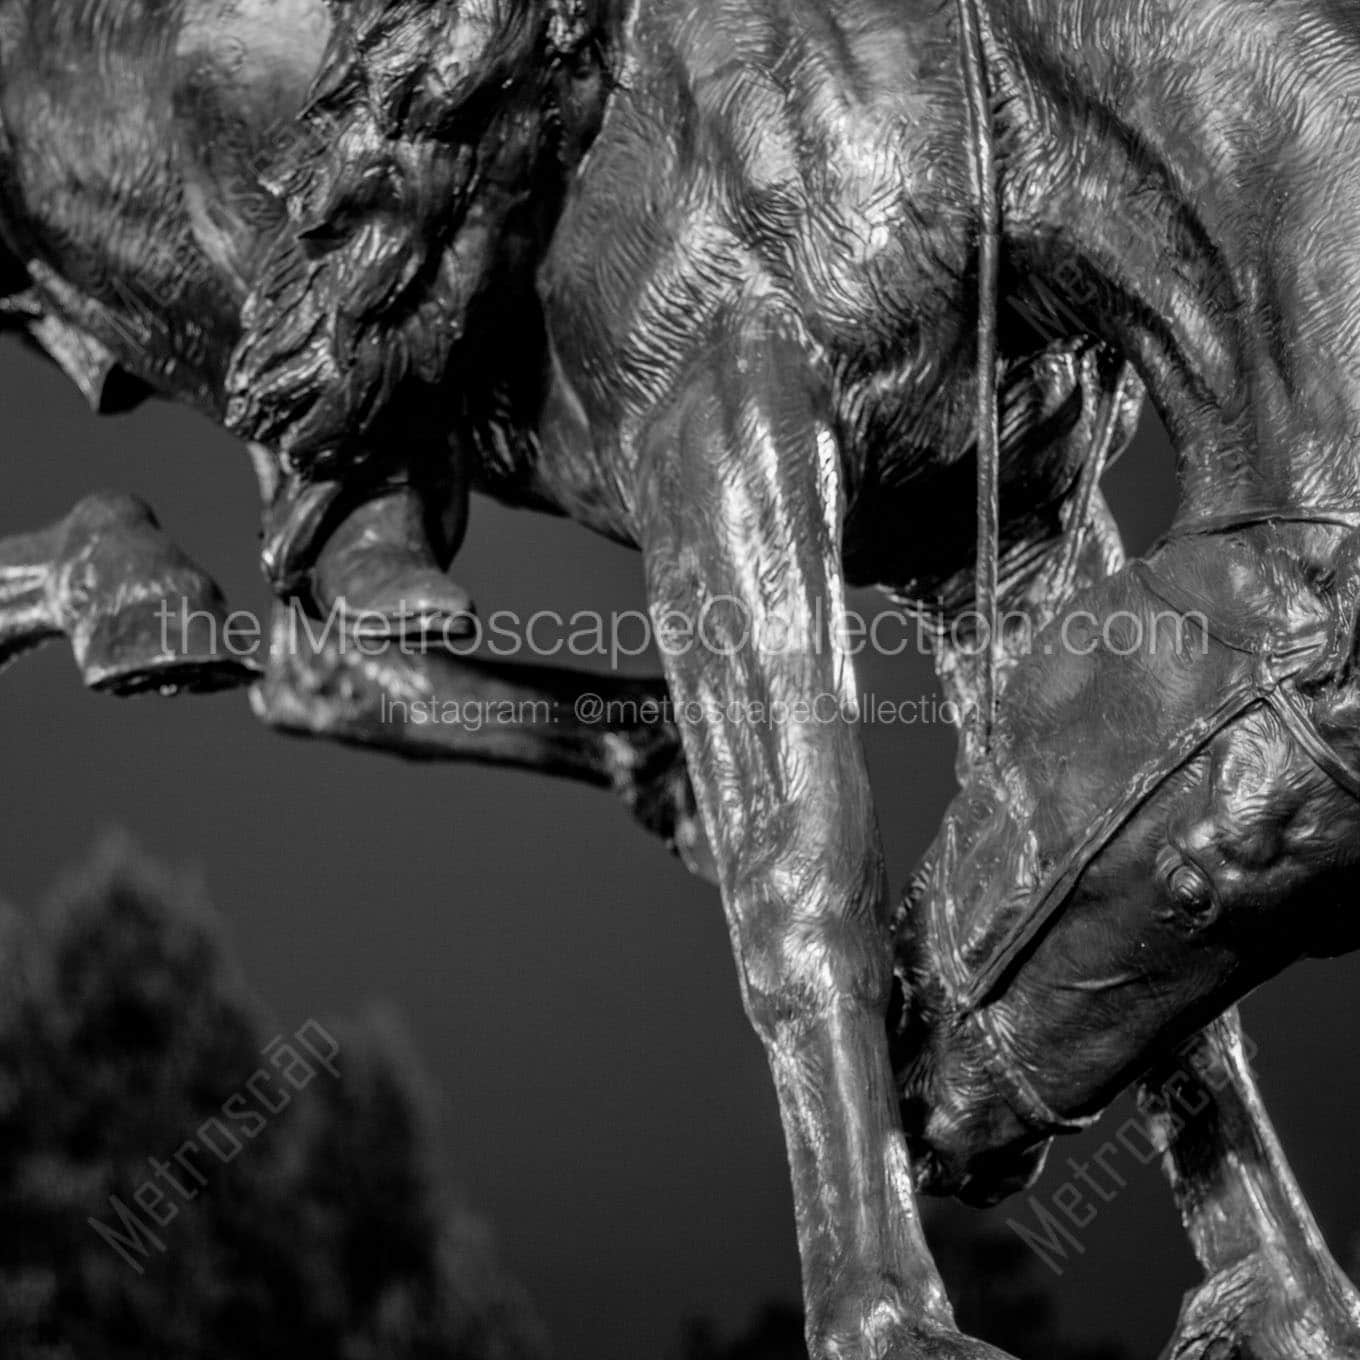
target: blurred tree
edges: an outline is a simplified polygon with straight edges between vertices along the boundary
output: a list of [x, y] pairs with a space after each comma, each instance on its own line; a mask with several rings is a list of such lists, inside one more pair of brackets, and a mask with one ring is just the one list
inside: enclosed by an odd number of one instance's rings
[[262, 1055], [276, 1032], [239, 975], [196, 886], [150, 867], [120, 843], [58, 891], [36, 929], [8, 910], [0, 912], [0, 1350], [6, 1360], [265, 1360], [269, 1357], [336, 1360], [528, 1360], [543, 1350], [527, 1297], [502, 1274], [476, 1221], [450, 1204], [438, 1174], [423, 1085], [394, 1026], [377, 1021], [318, 1029], [339, 1046], [327, 1072], [284, 1041], [299, 1062], [283, 1081], [278, 1061]]
[[[57, 891], [36, 926], [0, 907], [0, 1355], [11, 1360], [268, 1360], [533, 1360], [545, 1350], [526, 1295], [499, 1270], [478, 1221], [452, 1205], [442, 1183], [429, 1124], [430, 1095], [396, 1025], [380, 1017], [319, 1030], [338, 1045], [329, 1070], [312, 1061], [283, 1081], [284, 1049], [303, 1062], [290, 1037], [274, 1049], [276, 1030], [242, 979], [198, 885], [153, 867], [119, 841]], [[1117, 1348], [1068, 1346], [1057, 1335], [1053, 1301], [1025, 1244], [987, 1220], [954, 1207], [931, 1204], [927, 1228], [962, 1327], [1026, 1360], [1121, 1360]], [[738, 1338], [723, 1342], [709, 1322], [687, 1325], [680, 1360], [807, 1360], [798, 1306], [771, 1303]]]

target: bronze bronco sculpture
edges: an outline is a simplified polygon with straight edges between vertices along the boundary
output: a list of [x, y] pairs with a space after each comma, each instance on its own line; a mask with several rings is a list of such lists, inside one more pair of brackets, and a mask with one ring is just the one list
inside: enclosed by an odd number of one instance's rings
[[[424, 755], [506, 761], [608, 785], [722, 890], [747, 1010], [769, 1053], [788, 1145], [814, 1360], [930, 1360], [997, 1353], [958, 1333], [919, 1228], [912, 1184], [989, 1201], [1026, 1182], [1050, 1140], [1142, 1076], [1207, 1282], [1185, 1304], [1174, 1355], [1360, 1356], [1360, 1305], [1326, 1252], [1265, 1120], [1226, 1006], [1293, 957], [1354, 947], [1345, 898], [1360, 867], [1360, 715], [1353, 661], [1360, 594], [1360, 184], [1360, 15], [1331, 0], [0, 0], [0, 316], [59, 362], [100, 410], [156, 392], [196, 404], [251, 445], [265, 500], [265, 566], [283, 602], [430, 650], [275, 647], [259, 676], [204, 627], [167, 641], [162, 606], [221, 607], [215, 587], [133, 500], [98, 494], [51, 528], [0, 543], [0, 656], [65, 634], [90, 685], [122, 692], [248, 683], [259, 715], [283, 728]], [[561, 719], [471, 730], [381, 722], [383, 699], [543, 696], [568, 714], [581, 677], [458, 658], [437, 644], [465, 627], [470, 601], [443, 573], [460, 539], [469, 488], [572, 518], [640, 549], [667, 682], [588, 681], [609, 699], [674, 699], [678, 726], [621, 703], [599, 725]], [[843, 626], [845, 583], [877, 583], [956, 619], [978, 606], [986, 665], [944, 646], [941, 674], [977, 715], [964, 737], [962, 790], [896, 924], [897, 964]], [[1146, 391], [1177, 444], [1182, 499], [1172, 537], [1148, 562], [1125, 565], [1096, 486], [1101, 467], [1127, 439]], [[1168, 1118], [1157, 1067], [1188, 1040], [1209, 1116], [1182, 1130]], [[1013, 606], [1043, 626], [1021, 656], [989, 625]], [[686, 622], [703, 610], [708, 646], [684, 646]], [[742, 721], [756, 703], [783, 722]]]

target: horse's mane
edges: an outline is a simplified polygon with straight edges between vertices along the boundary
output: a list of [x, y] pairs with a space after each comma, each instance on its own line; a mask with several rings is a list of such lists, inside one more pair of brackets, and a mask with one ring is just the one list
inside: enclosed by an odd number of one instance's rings
[[429, 402], [446, 400], [444, 381], [472, 296], [487, 283], [503, 220], [526, 187], [515, 179], [535, 157], [544, 134], [538, 114], [546, 74], [574, 42], [585, 41], [579, 13], [533, 0], [328, 0], [334, 28], [293, 147], [269, 184], [288, 206], [289, 222], [254, 280], [228, 382], [227, 423], [236, 433], [278, 449], [306, 472], [334, 460], [344, 467], [369, 454], [375, 430], [400, 390], [420, 386], [425, 421], [434, 427]]

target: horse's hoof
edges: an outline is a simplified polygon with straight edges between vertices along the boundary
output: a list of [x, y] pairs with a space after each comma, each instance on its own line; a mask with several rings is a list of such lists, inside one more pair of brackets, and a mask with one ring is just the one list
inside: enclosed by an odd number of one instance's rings
[[221, 591], [159, 527], [151, 510], [135, 497], [101, 492], [82, 501], [65, 520], [63, 566], [52, 584], [54, 615], [61, 620], [85, 683], [92, 689], [118, 694], [219, 690], [253, 683], [260, 671], [251, 654], [263, 642], [246, 627], [232, 628]]
[[73, 651], [86, 685], [93, 690], [123, 696], [151, 693], [205, 693], [249, 685], [259, 678], [260, 669], [248, 655], [236, 655], [221, 646], [226, 610], [196, 608], [187, 622], [179, 614], [181, 597], [142, 600], [102, 616], [73, 639]]

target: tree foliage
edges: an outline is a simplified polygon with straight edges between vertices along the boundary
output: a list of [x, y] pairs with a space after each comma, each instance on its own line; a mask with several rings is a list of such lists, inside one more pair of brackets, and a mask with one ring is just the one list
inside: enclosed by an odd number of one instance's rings
[[[303, 1086], [276, 1086], [271, 1112], [251, 1137], [226, 1119], [242, 1149], [223, 1161], [200, 1152], [190, 1160], [203, 1185], [173, 1160], [178, 1149], [244, 1089], [277, 1031], [244, 984], [200, 892], [117, 846], [60, 889], [35, 927], [9, 910], [0, 915], [0, 1253], [0, 1354], [20, 1360], [259, 1360], [272, 1356], [358, 1360], [526, 1360], [540, 1351], [526, 1296], [499, 1269], [477, 1222], [451, 1204], [438, 1176], [421, 1081], [395, 1029], [377, 1021], [327, 1027], [339, 1046], [335, 1077], [319, 1069]], [[91, 1220], [125, 1237], [115, 1199], [148, 1226], [132, 1250], [118, 1250]], [[153, 1169], [153, 1159], [168, 1169], [179, 1195]]]
[[[379, 1018], [325, 1028], [338, 1045], [334, 1073], [318, 1070], [304, 1083], [274, 1085], [276, 1105], [250, 1137], [223, 1110], [268, 1063], [263, 1055], [279, 1029], [243, 981], [215, 916], [194, 884], [150, 865], [121, 843], [110, 846], [55, 893], [36, 924], [0, 907], [0, 1341], [4, 1360], [266, 1360], [536, 1360], [545, 1348], [525, 1295], [499, 1268], [479, 1221], [452, 1203], [439, 1173], [427, 1087], [396, 1026]], [[1048, 1360], [1120, 1360], [1113, 1347], [1073, 1347], [1059, 1339], [1052, 1296], [1023, 1242], [979, 1217], [931, 1206], [930, 1237], [963, 1328], [1021, 1357]], [[798, 1306], [770, 1303], [736, 1337], [723, 1339], [709, 1322], [690, 1323], [681, 1341], [680, 1360], [807, 1360]], [[202, 1185], [180, 1171], [174, 1155], [215, 1119], [240, 1136], [230, 1158], [198, 1157]], [[133, 1243], [114, 1204], [127, 1206], [146, 1231]], [[189, 1193], [165, 1192], [157, 1162]]]

